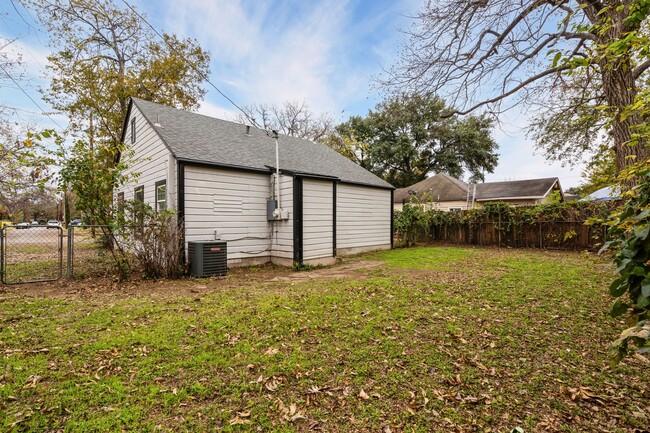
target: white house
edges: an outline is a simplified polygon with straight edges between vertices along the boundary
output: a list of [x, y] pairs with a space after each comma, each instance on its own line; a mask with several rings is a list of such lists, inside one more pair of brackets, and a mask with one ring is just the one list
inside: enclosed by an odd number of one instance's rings
[[130, 102], [123, 129], [122, 139], [135, 154], [129, 170], [139, 174], [135, 180], [116, 191], [118, 200], [140, 200], [159, 210], [167, 208], [175, 209], [185, 224], [185, 241], [223, 240], [228, 242], [228, 266], [271, 262], [284, 265], [296, 263], [313, 264], [330, 264], [337, 256], [392, 248], [392, 218], [393, 186], [324, 145], [301, 139], [280, 135], [277, 140], [279, 152], [279, 179], [276, 174], [276, 140], [271, 134], [256, 128], [181, 110], [139, 99], [133, 98]]

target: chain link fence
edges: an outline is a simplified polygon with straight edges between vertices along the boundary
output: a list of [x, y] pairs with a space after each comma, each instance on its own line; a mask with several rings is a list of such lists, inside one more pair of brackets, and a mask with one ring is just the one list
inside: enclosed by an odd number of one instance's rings
[[93, 225], [80, 225], [78, 226], [70, 226], [67, 231], [67, 247], [66, 274], [68, 278], [102, 277], [113, 273], [115, 269], [115, 263], [112, 257], [111, 246], [113, 240], [109, 226]]
[[58, 226], [30, 225], [19, 225], [15, 226], [5, 226], [0, 231], [0, 282], [8, 285], [15, 284], [54, 281], [62, 278], [65, 252], [63, 245], [64, 234], [62, 228]]
[[43, 226], [21, 225], [3, 227], [0, 231], [0, 283], [5, 284], [15, 284], [54, 281], [63, 277], [80, 279], [92, 277], [123, 276], [135, 272], [140, 272], [158, 275], [176, 275], [185, 271], [182, 241], [178, 226], [158, 222], [145, 225], [112, 227], [99, 225], [80, 225], [70, 226], [65, 230], [58, 226]]

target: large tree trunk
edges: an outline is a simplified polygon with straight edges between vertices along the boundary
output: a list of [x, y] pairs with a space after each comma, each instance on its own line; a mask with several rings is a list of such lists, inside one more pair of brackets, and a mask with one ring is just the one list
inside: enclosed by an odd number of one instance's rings
[[[603, 91], [609, 106], [615, 110], [611, 131], [617, 163], [617, 168], [619, 172], [638, 161], [644, 160], [650, 157], [650, 150], [647, 146], [646, 140], [642, 138], [633, 139], [635, 127], [643, 123], [641, 116], [637, 114], [628, 115], [622, 120], [623, 111], [634, 104], [638, 91], [634, 74], [634, 64], [628, 55], [616, 56], [608, 50], [612, 43], [619, 41], [632, 31], [639, 30], [637, 25], [633, 27], [629, 26], [627, 19], [632, 0], [623, 0], [607, 5], [613, 9], [607, 14], [598, 14], [599, 9], [590, 2], [591, 6], [586, 7], [585, 11], [591, 22], [606, 30], [602, 33], [596, 32], [598, 46], [603, 47], [598, 50], [599, 62], [599, 68], [601, 72]], [[624, 8], [614, 8], [623, 4]], [[628, 186], [635, 184], [633, 179]]]
[[[611, 130], [617, 162], [618, 172], [635, 162], [643, 160], [650, 157], [650, 151], [645, 140], [639, 139], [632, 141], [635, 126], [642, 124], [643, 120], [638, 114], [630, 115], [621, 121], [621, 108], [615, 115]], [[633, 105], [637, 90], [629, 60], [622, 60], [626, 63], [615, 68], [610, 65], [601, 67], [604, 92], [610, 107], [629, 107]]]

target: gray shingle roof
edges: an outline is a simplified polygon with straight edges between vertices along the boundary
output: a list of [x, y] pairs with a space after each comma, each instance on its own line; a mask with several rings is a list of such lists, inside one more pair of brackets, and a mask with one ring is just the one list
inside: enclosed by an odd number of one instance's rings
[[555, 184], [560, 181], [556, 176], [551, 178], [534, 179], [514, 181], [493, 182], [487, 183], [477, 184], [476, 200], [494, 200], [510, 198], [541, 198], [545, 196]]
[[398, 203], [409, 202], [411, 195], [408, 191], [413, 191], [420, 201], [455, 201], [467, 199], [467, 184], [453, 177], [443, 173], [439, 173], [408, 187], [396, 189], [394, 195], [394, 203]]
[[[181, 160], [252, 169], [267, 170], [271, 167], [275, 168], [275, 141], [262, 130], [251, 126], [248, 136], [244, 125], [181, 110], [132, 97], [132, 101], [153, 126], [175, 157]], [[296, 173], [337, 178], [344, 182], [355, 183], [393, 189], [391, 185], [325, 145], [298, 138], [281, 135], [279, 139], [280, 169]]]

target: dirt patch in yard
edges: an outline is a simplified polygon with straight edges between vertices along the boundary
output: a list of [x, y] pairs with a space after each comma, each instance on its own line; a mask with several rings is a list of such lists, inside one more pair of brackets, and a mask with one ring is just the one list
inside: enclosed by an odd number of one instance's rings
[[57, 298], [76, 297], [126, 297], [156, 295], [184, 297], [237, 287], [248, 286], [265, 286], [281, 282], [300, 282], [327, 279], [358, 279], [365, 278], [369, 272], [380, 268], [384, 262], [353, 258], [344, 260], [336, 265], [300, 272], [296, 272], [289, 268], [279, 266], [269, 265], [230, 269], [227, 276], [207, 278], [186, 278], [179, 280], [163, 280], [155, 281], [138, 279], [122, 282], [109, 278], [96, 278], [81, 280], [73, 280], [63, 279], [52, 282], [0, 286], [0, 301], [9, 297]]

